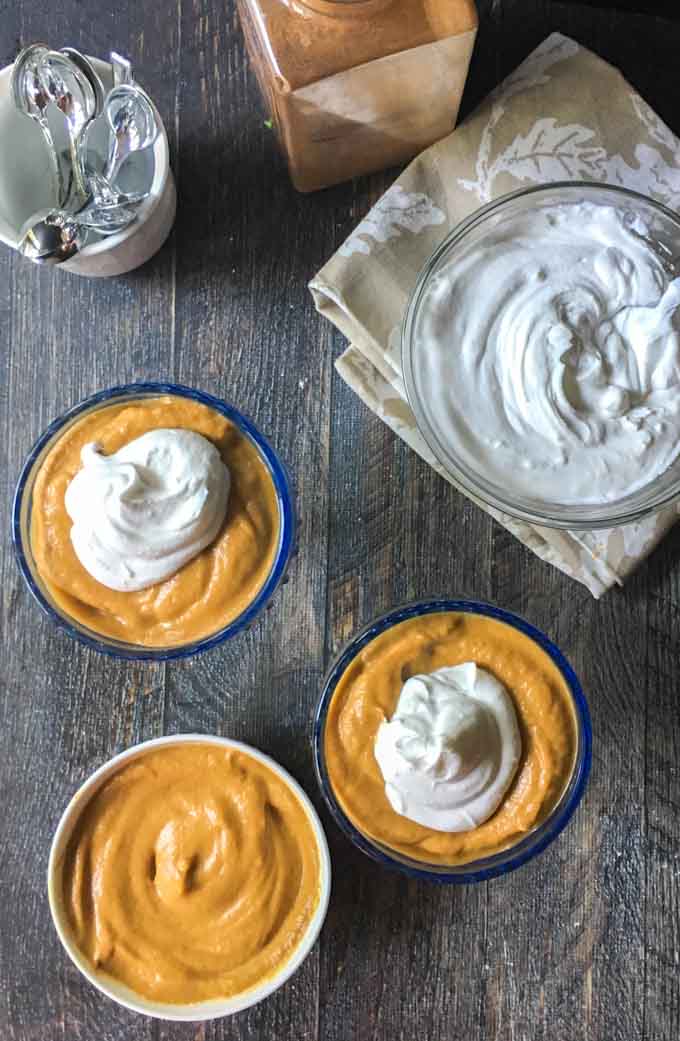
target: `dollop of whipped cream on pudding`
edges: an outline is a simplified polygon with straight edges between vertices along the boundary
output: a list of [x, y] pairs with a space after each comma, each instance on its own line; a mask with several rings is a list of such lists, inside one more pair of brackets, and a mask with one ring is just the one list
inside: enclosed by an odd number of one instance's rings
[[182, 429], [154, 429], [133, 440], [111, 455], [104, 455], [96, 443], [84, 445], [81, 454], [82, 468], [68, 485], [65, 495], [65, 507], [72, 521], [71, 540], [79, 561], [92, 577], [110, 589], [124, 592], [144, 589], [172, 575], [209, 545], [217, 535], [225, 519], [230, 487], [230, 475], [217, 449], [208, 439], [193, 431]]
[[492, 674], [470, 662], [409, 678], [402, 688], [393, 717], [381, 723], [376, 736], [374, 753], [384, 779], [386, 795], [394, 811], [423, 826], [440, 831], [459, 832], [474, 829], [491, 817], [500, 805], [517, 769], [521, 753], [521, 741], [515, 708], [507, 690]]
[[625, 497], [664, 472], [680, 453], [680, 282], [644, 220], [616, 207], [581, 202], [542, 206], [508, 218], [481, 238], [471, 235], [442, 266], [425, 291], [415, 329], [414, 379], [432, 431], [452, 457], [497, 486], [532, 499], [565, 504], [601, 503]]

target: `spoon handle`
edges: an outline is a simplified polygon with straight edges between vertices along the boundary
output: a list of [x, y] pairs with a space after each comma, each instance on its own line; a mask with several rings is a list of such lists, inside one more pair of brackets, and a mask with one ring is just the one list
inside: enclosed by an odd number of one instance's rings
[[57, 204], [61, 206], [67, 191], [63, 165], [58, 152], [47, 118], [44, 115], [33, 117], [40, 128], [50, 157], [50, 163], [54, 185]]
[[94, 201], [98, 207], [103, 208], [117, 207], [121, 205], [133, 205], [146, 199], [148, 194], [146, 191], [138, 192], [121, 192], [115, 189], [103, 175], [95, 171], [89, 171], [90, 183], [93, 193]]
[[129, 206], [123, 205], [115, 207], [98, 207], [96, 205], [91, 208], [88, 207], [76, 215], [77, 221], [82, 227], [91, 228], [103, 234], [109, 234], [122, 229], [126, 227], [136, 219], [137, 211]]
[[128, 59], [114, 51], [110, 51], [110, 60], [113, 72], [113, 87], [123, 84], [132, 84], [134, 77], [132, 63]]
[[[36, 122], [40, 129], [48, 153], [56, 205], [61, 205], [64, 195], [64, 176], [56, 146], [45, 112], [47, 100], [43, 95], [38, 73], [38, 62], [48, 49], [46, 44], [34, 43], [23, 48], [14, 61], [11, 75], [10, 88], [15, 107], [22, 114]], [[31, 100], [26, 96], [30, 85], [31, 91]]]
[[[68, 54], [55, 51], [47, 51], [42, 57], [39, 64], [38, 73], [46, 94], [63, 114], [68, 143], [72, 175], [70, 189], [61, 205], [66, 206], [72, 211], [79, 208], [86, 202], [90, 195], [83, 163], [82, 150], [83, 133], [93, 118], [97, 104], [96, 93], [88, 78]], [[89, 110], [79, 126], [75, 118], [78, 104], [86, 104], [89, 97]], [[65, 73], [73, 79], [70, 84], [65, 77]], [[75, 85], [75, 91], [80, 92], [81, 98], [72, 92]]]

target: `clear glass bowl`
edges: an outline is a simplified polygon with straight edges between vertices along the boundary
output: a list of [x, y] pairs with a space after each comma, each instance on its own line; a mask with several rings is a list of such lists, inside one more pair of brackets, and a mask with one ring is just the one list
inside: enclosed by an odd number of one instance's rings
[[444, 442], [429, 414], [428, 404], [419, 388], [419, 358], [418, 321], [424, 310], [424, 296], [432, 280], [463, 244], [468, 245], [497, 230], [503, 222], [541, 206], [585, 201], [613, 206], [645, 220], [655, 241], [671, 257], [680, 257], [680, 216], [652, 199], [620, 187], [579, 182], [559, 182], [520, 190], [504, 196], [479, 209], [453, 229], [423, 267], [411, 295], [402, 326], [402, 362], [407, 396], [420, 432], [437, 460], [455, 485], [493, 508], [528, 522], [556, 528], [579, 530], [611, 527], [636, 521], [672, 503], [680, 497], [680, 458], [667, 470], [643, 487], [626, 497], [600, 504], [570, 505], [525, 497], [495, 483], [480, 469], [473, 469], [458, 456], [453, 446]]
[[[168, 383], [145, 382], [116, 387], [97, 393], [73, 407], [49, 426], [31, 450], [21, 472], [15, 494], [12, 515], [12, 536], [18, 566], [36, 602], [52, 621], [74, 638], [100, 652], [124, 659], [159, 661], [186, 657], [212, 648], [247, 628], [265, 607], [284, 576], [294, 546], [295, 528], [295, 513], [290, 483], [285, 467], [266, 439], [252, 422], [231, 405], [213, 396], [185, 386]], [[64, 612], [53, 600], [38, 571], [32, 552], [30, 538], [32, 495], [35, 480], [45, 457], [55, 443], [71, 425], [88, 413], [118, 403], [158, 397], [165, 395], [183, 397], [202, 404], [227, 417], [254, 445], [268, 468], [275, 489], [279, 512], [279, 539], [276, 554], [268, 576], [256, 597], [242, 613], [218, 631], [186, 644], [167, 647], [142, 646], [110, 638], [86, 627]]]
[[[497, 606], [468, 599], [431, 599], [407, 604], [393, 610], [367, 625], [339, 654], [326, 676], [314, 718], [312, 740], [316, 773], [323, 797], [336, 823], [356, 847], [383, 866], [399, 870], [408, 876], [438, 883], [466, 884], [484, 881], [516, 869], [542, 852], [568, 824], [584, 793], [591, 767], [592, 735], [589, 709], [578, 679], [564, 656], [545, 634], [520, 617]], [[552, 660], [562, 674], [571, 695], [577, 734], [576, 759], [571, 777], [560, 800], [549, 817], [517, 843], [499, 853], [457, 866], [432, 864], [410, 858], [365, 835], [350, 821], [335, 797], [326, 766], [324, 746], [327, 712], [338, 682], [354, 658], [372, 641], [384, 631], [408, 619], [437, 612], [463, 612], [485, 616], [508, 624], [534, 641]]]

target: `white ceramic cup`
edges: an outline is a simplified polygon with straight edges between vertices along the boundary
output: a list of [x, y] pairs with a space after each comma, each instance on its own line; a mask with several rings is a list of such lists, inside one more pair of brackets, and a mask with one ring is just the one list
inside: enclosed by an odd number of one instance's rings
[[[22, 229], [31, 216], [50, 204], [45, 197], [45, 185], [52, 182], [49, 158], [39, 126], [34, 121], [17, 111], [10, 93], [12, 64], [0, 70], [0, 235], [0, 241], [13, 248], [18, 246]], [[122, 231], [83, 248], [75, 257], [56, 267], [78, 274], [93, 277], [104, 277], [122, 274], [140, 266], [158, 251], [169, 234], [175, 219], [176, 205], [175, 182], [170, 168], [167, 135], [159, 113], [153, 107], [161, 130], [154, 144], [154, 176], [149, 196], [139, 207], [137, 219]], [[107, 90], [113, 85], [112, 69], [109, 63], [91, 58]]]
[[[250, 1007], [272, 994], [298, 969], [313, 947], [325, 919], [330, 894], [331, 876], [330, 860], [326, 838], [318, 816], [309, 798], [297, 782], [277, 763], [268, 756], [247, 744], [227, 738], [197, 734], [184, 734], [153, 739], [132, 747], [114, 757], [93, 773], [76, 792], [60, 819], [53, 840], [48, 861], [48, 898], [53, 921], [62, 944], [73, 962], [90, 983], [112, 1000], [133, 1011], [161, 1019], [181, 1021], [202, 1021], [229, 1015]], [[190, 1004], [174, 1004], [154, 1002], [138, 994], [109, 976], [97, 973], [76, 945], [71, 935], [63, 900], [62, 874], [67, 846], [76, 824], [86, 805], [103, 784], [126, 763], [164, 746], [182, 745], [187, 743], [200, 743], [238, 750], [264, 764], [284, 782], [297, 798], [307, 814], [317, 843], [320, 867], [320, 893], [318, 905], [303, 937], [289, 960], [276, 974], [258, 985], [230, 998], [216, 999]]]

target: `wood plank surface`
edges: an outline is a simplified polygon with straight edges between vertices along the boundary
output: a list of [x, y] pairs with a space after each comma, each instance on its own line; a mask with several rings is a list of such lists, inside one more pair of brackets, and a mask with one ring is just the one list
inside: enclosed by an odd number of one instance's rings
[[[56, 0], [44, 9], [25, 0], [0, 0], [0, 62], [10, 61], [19, 45], [41, 38], [104, 55], [112, 48], [130, 52], [168, 127], [179, 194], [177, 227], [163, 251], [142, 270], [119, 280], [91, 281], [33, 267], [0, 250], [0, 510], [5, 537], [0, 545], [0, 793], [0, 1038], [4, 1041], [412, 1041], [676, 1041], [680, 1035], [680, 715], [677, 689], [680, 605], [680, 531], [675, 531], [627, 584], [596, 603], [583, 588], [540, 561], [442, 480], [372, 416], [332, 371], [344, 341], [314, 310], [305, 285], [395, 177], [392, 170], [308, 197], [293, 192], [265, 117], [231, 0], [117, 0]], [[44, 884], [48, 849], [59, 815], [78, 784], [112, 753], [149, 736], [186, 731], [233, 735], [269, 751], [299, 779], [320, 808], [309, 748], [309, 724], [323, 673], [340, 646], [365, 622], [400, 601], [429, 594], [461, 592], [494, 600], [523, 614], [557, 640], [584, 681], [593, 716], [595, 750], [591, 784], [581, 808], [565, 834], [538, 859], [508, 877], [472, 887], [429, 887], [383, 871], [351, 848], [322, 810], [333, 857], [334, 883], [329, 915], [319, 943], [299, 973], [268, 1001], [235, 1017], [203, 1025], [161, 1023], [127, 1013], [91, 989], [63, 954], [50, 921]], [[254, 417], [290, 467], [299, 506], [299, 550], [271, 607], [246, 635], [201, 657], [167, 666], [127, 664], [96, 655], [55, 630], [33, 605], [15, 567], [7, 534], [14, 481], [31, 444], [51, 419], [83, 396], [119, 381], [170, 377], [226, 397]], [[463, 105], [464, 115], [548, 33], [559, 28], [618, 66], [678, 134], [677, 77], [680, 25], [676, 20], [556, 0], [479, 0], [480, 32]]]

